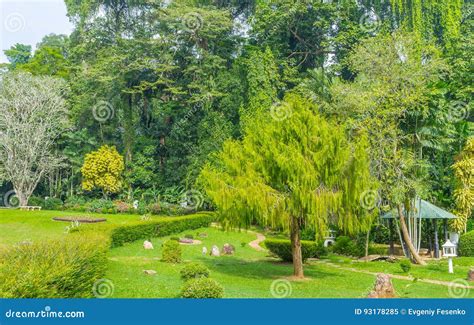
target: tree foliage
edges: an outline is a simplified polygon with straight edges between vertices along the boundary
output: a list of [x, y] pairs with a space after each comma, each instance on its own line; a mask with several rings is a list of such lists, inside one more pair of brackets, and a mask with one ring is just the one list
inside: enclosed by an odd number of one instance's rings
[[[207, 193], [219, 210], [222, 224], [226, 227], [248, 227], [253, 224], [288, 230], [292, 232], [291, 240], [300, 252], [292, 253], [301, 255], [299, 236], [300, 229], [304, 226], [314, 229], [320, 237], [326, 232], [330, 224], [335, 224], [351, 234], [368, 228], [372, 214], [359, 204], [364, 191], [374, 190], [374, 186], [369, 170], [369, 161], [367, 155], [367, 140], [363, 134], [349, 141], [343, 129], [319, 116], [315, 106], [295, 95], [288, 95], [281, 105], [291, 115], [283, 121], [275, 121], [268, 112], [258, 115], [248, 127], [242, 141], [227, 141], [222, 151], [217, 156], [216, 165], [208, 165], [203, 169], [200, 179]], [[294, 258], [296, 276], [302, 275], [297, 272], [297, 258]]]
[[122, 174], [124, 170], [124, 165], [123, 156], [120, 155], [114, 146], [104, 145], [97, 150], [90, 153], [85, 156], [84, 163], [81, 169], [82, 177], [83, 175], [82, 186], [84, 190], [90, 191], [96, 188], [100, 189], [106, 196], [110, 194], [119, 192], [122, 187]]

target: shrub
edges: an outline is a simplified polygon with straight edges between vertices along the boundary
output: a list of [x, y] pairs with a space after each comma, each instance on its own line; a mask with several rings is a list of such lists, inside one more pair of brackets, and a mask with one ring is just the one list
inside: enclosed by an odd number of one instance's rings
[[87, 209], [85, 209], [86, 200], [84, 197], [78, 196], [71, 196], [65, 199], [64, 208], [66, 210], [70, 210], [83, 212]]
[[85, 210], [89, 212], [104, 213], [114, 213], [116, 212], [114, 203], [110, 200], [104, 199], [95, 199], [85, 204]]
[[346, 236], [339, 236], [341, 237], [337, 237], [336, 241], [332, 248], [332, 251], [337, 254], [356, 257], [363, 256], [365, 252], [364, 246], [363, 245], [359, 243], [359, 244], [354, 241], [350, 238]]
[[111, 243], [112, 247], [120, 246], [128, 242], [132, 242], [140, 239], [144, 239], [156, 237], [161, 237], [182, 232], [187, 230], [191, 230], [209, 226], [209, 225], [214, 219], [214, 215], [207, 213], [203, 213], [190, 216], [166, 218], [153, 221], [139, 221], [118, 227], [114, 227], [111, 231]]
[[161, 213], [161, 207], [160, 203], [151, 203], [153, 204], [149, 204], [146, 209], [147, 209], [148, 212], [152, 214], [157, 215]]
[[389, 250], [388, 245], [384, 244], [372, 244], [370, 245], [369, 246], [369, 255], [388, 255]]
[[94, 283], [105, 275], [107, 262], [107, 241], [102, 237], [89, 237], [88, 239], [82, 238], [65, 241], [47, 241], [30, 244], [17, 245], [7, 249], [0, 254], [0, 297], [7, 298], [82, 298], [91, 297]]
[[162, 257], [162, 261], [169, 263], [180, 263], [181, 261], [181, 256], [182, 252], [180, 244], [177, 241], [173, 240], [167, 240], [163, 245]]
[[192, 264], [188, 264], [180, 271], [181, 277], [181, 278], [185, 280], [189, 280], [195, 278], [205, 278], [209, 277], [210, 272], [208, 268], [205, 266], [201, 264], [197, 263], [190, 263]]
[[196, 279], [192, 279], [186, 282], [183, 287], [181, 294], [182, 298], [223, 298], [224, 293], [224, 289], [220, 284], [213, 280], [208, 278], [200, 278]]
[[43, 208], [46, 210], [61, 210], [63, 206], [63, 201], [57, 198], [48, 198], [44, 200], [44, 203]]
[[134, 210], [133, 209], [132, 205], [126, 202], [122, 201], [113, 201], [115, 210], [119, 213], [129, 213]]
[[410, 260], [406, 259], [402, 259], [399, 263], [401, 269], [404, 273], [408, 273], [409, 272], [411, 268], [411, 264]]
[[28, 205], [31, 206], [39, 206], [43, 207], [44, 203], [44, 199], [40, 197], [35, 196], [31, 196], [28, 201]]
[[474, 231], [470, 231], [460, 236], [459, 249], [459, 255], [461, 256], [474, 257]]
[[[273, 254], [277, 256], [283, 260], [283, 261], [292, 262], [292, 252], [291, 243], [289, 240], [279, 239], [265, 239], [264, 244], [269, 250]], [[301, 241], [302, 251], [302, 256], [304, 261], [309, 258], [313, 258], [322, 256], [326, 253], [325, 249], [321, 243], [314, 242], [310, 241]]]

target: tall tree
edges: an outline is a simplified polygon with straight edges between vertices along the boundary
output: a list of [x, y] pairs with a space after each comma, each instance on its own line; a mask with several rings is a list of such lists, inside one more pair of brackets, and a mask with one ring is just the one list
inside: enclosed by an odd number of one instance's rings
[[317, 108], [308, 102], [295, 95], [288, 95], [281, 108], [292, 113], [283, 121], [275, 121], [268, 112], [257, 114], [253, 123], [249, 124], [242, 141], [231, 140], [225, 143], [214, 165], [207, 165], [203, 170], [199, 180], [218, 209], [222, 224], [226, 227], [248, 227], [253, 224], [289, 230], [291, 240], [294, 270], [294, 276], [300, 278], [304, 276], [301, 248], [301, 227], [313, 228], [319, 236], [325, 233], [330, 224], [336, 224], [346, 231], [352, 233], [364, 230], [370, 225], [372, 214], [361, 206], [360, 199], [362, 192], [373, 189], [374, 184], [369, 173], [369, 161], [366, 150], [366, 140], [364, 136], [357, 136], [352, 142], [347, 139], [343, 129], [317, 115]]
[[61, 80], [49, 77], [36, 77], [26, 73], [11, 73], [2, 76], [0, 83], [0, 161], [3, 178], [11, 182], [21, 205], [27, 205], [28, 200], [42, 177], [49, 172], [60, 166], [62, 160], [54, 150], [56, 141], [67, 126], [68, 118], [68, 113], [63, 95], [65, 88], [65, 83]]

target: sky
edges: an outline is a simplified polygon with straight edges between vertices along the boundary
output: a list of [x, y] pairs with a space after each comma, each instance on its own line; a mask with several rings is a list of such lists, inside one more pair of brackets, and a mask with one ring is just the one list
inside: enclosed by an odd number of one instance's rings
[[69, 21], [66, 15], [66, 8], [63, 0], [0, 0], [0, 63], [8, 62], [2, 51], [9, 48], [14, 44], [19, 43], [30, 45], [34, 48], [38, 42], [40, 42], [43, 36], [51, 33], [68, 35], [72, 32], [73, 26]]

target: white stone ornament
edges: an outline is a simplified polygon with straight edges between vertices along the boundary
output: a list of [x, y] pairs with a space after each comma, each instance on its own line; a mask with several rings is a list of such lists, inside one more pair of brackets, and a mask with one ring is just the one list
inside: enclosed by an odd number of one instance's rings
[[154, 249], [153, 244], [149, 241], [145, 241], [143, 245], [144, 249], [149, 250]]
[[202, 249], [202, 255], [206, 255], [208, 251], [207, 249], [208, 248], [204, 246]]
[[220, 252], [218, 247], [215, 245], [213, 245], [212, 248], [211, 252], [211, 256], [220, 256]]

